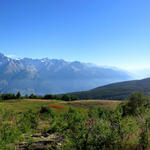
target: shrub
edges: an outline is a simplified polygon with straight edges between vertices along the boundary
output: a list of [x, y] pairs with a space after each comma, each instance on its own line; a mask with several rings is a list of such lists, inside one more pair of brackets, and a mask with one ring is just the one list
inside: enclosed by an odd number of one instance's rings
[[26, 93], [24, 97], [22, 98], [27, 99], [29, 98], [29, 97]]
[[29, 97], [31, 99], [37, 99], [37, 96], [32, 93]]
[[78, 97], [74, 95], [70, 95], [70, 97], [71, 101], [78, 100]]
[[64, 94], [61, 98], [61, 100], [67, 101], [71, 101], [76, 100], [79, 98], [77, 96]]
[[107, 119], [110, 118], [110, 117], [112, 113], [110, 110], [105, 109], [101, 107], [99, 107], [97, 111], [98, 113], [98, 117], [101, 118]]
[[147, 109], [145, 108], [149, 106], [149, 102], [150, 102], [148, 97], [144, 96], [141, 92], [135, 92], [129, 97], [129, 101], [127, 103], [121, 104], [122, 106], [123, 111], [123, 115], [136, 115], [140, 114], [144, 111]]
[[38, 118], [37, 113], [35, 113], [31, 110], [30, 110], [26, 112], [22, 114], [22, 115], [18, 122], [20, 129], [23, 133], [25, 133], [31, 130], [31, 129], [35, 129], [37, 127], [38, 123]]
[[2, 125], [2, 128], [0, 128], [0, 147], [1, 145], [0, 149], [7, 149], [7, 145], [11, 143], [15, 143], [14, 142], [22, 140], [22, 136], [21, 138], [22, 133], [18, 127], [17, 126], [13, 126], [7, 123], [6, 123]]
[[67, 94], [63, 95], [61, 99], [65, 101], [70, 101], [71, 100], [69, 95], [65, 95]]
[[150, 130], [150, 118], [145, 118], [144, 122], [142, 122], [141, 129], [142, 130], [140, 134], [139, 147], [142, 149], [148, 149], [150, 146], [150, 134], [149, 136]]
[[41, 114], [45, 114], [53, 118], [54, 118], [54, 113], [50, 107], [46, 106], [42, 106], [40, 110], [40, 111]]
[[44, 96], [44, 99], [55, 99], [55, 96], [50, 94], [48, 94]]

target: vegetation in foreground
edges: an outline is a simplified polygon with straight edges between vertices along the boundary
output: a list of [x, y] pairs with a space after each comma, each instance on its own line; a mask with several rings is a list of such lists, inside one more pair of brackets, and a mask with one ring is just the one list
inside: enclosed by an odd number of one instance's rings
[[[68, 104], [61, 101], [60, 102], [56, 101], [52, 102], [50, 106], [48, 106], [49, 102], [41, 100], [38, 104], [38, 109], [30, 109], [22, 111], [13, 111], [10, 105], [13, 104], [15, 108], [15, 102], [12, 101], [7, 109], [5, 109], [9, 101], [0, 103], [0, 140], [1, 150], [12, 149], [43, 149], [47, 149], [51, 150], [55, 149], [62, 150], [105, 150], [150, 150], [150, 108], [150, 99], [137, 91], [130, 96], [129, 101], [123, 102], [117, 105], [116, 109], [107, 109], [103, 107], [86, 107], [82, 108], [81, 105], [69, 107], [72, 104]], [[43, 139], [38, 140], [39, 133]], [[62, 106], [57, 108], [49, 107], [51, 106]], [[37, 105], [32, 102], [32, 105]], [[22, 103], [21, 101], [17, 103]], [[40, 140], [40, 144], [38, 143]]]

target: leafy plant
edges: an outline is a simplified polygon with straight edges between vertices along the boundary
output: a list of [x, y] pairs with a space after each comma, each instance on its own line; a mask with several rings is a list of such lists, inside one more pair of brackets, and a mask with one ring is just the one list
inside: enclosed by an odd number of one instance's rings
[[20, 129], [23, 133], [25, 133], [31, 130], [31, 129], [35, 129], [37, 127], [38, 123], [38, 117], [37, 113], [35, 113], [31, 110], [30, 110], [26, 112], [22, 114], [22, 115], [18, 122]]

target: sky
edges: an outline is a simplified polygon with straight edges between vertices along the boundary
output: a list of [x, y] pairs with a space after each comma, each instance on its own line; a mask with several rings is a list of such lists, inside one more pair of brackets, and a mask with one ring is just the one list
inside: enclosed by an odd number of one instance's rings
[[16, 57], [45, 58], [45, 57], [59, 59], [63, 59], [67, 61], [78, 61], [94, 63], [98, 65], [119, 67], [119, 68], [131, 70], [139, 69], [150, 68], [150, 0], [0, 0], [0, 52], [12, 57]]

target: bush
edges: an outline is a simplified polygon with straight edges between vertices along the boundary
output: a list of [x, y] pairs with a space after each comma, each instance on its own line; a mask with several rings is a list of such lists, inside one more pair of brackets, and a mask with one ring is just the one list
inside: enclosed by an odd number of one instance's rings
[[150, 102], [148, 97], [144, 96], [141, 92], [135, 92], [129, 97], [129, 101], [127, 103], [123, 104], [121, 104], [122, 106], [123, 111], [123, 115], [136, 115], [140, 114], [147, 109], [145, 108], [148, 107], [149, 107], [149, 102]]
[[32, 93], [29, 97], [29, 99], [43, 99], [43, 97], [42, 96], [36, 95]]
[[40, 111], [41, 114], [45, 114], [53, 118], [54, 118], [54, 113], [50, 107], [46, 106], [42, 106], [40, 110]]
[[61, 99], [62, 100], [67, 101], [71, 101], [79, 99], [76, 97], [78, 96], [64, 94]]
[[2, 128], [0, 128], [0, 147], [1, 145], [0, 149], [5, 149], [3, 150], [7, 149], [7, 145], [11, 143], [15, 143], [14, 142], [22, 140], [22, 136], [21, 138], [22, 133], [18, 127], [17, 126], [13, 126], [7, 123], [6, 123], [2, 125]]
[[29, 97], [26, 93], [24, 97], [22, 98], [27, 99], [29, 98]]
[[110, 118], [111, 114], [112, 116], [112, 112], [109, 110], [105, 109], [101, 107], [99, 107], [97, 111], [99, 119], [100, 118], [106, 119], [107, 117], [107, 119]]
[[55, 96], [50, 94], [48, 94], [44, 96], [44, 99], [55, 99]]
[[22, 114], [22, 115], [19, 121], [18, 122], [20, 129], [23, 133], [25, 133], [31, 130], [31, 129], [35, 129], [37, 127], [38, 123], [38, 120], [39, 116], [38, 118], [37, 113], [35, 113], [31, 110], [30, 110], [26, 112]]
[[74, 95], [70, 95], [71, 101], [78, 100], [78, 97]]
[[70, 101], [71, 100], [69, 95], [65, 95], [67, 94], [63, 95], [61, 99], [65, 101]]
[[150, 130], [150, 117], [146, 118], [145, 118], [143, 122], [142, 122], [140, 127], [141, 129], [140, 138], [139, 143], [139, 147], [142, 149], [146, 149], [147, 150], [150, 146], [150, 134], [149, 136]]

